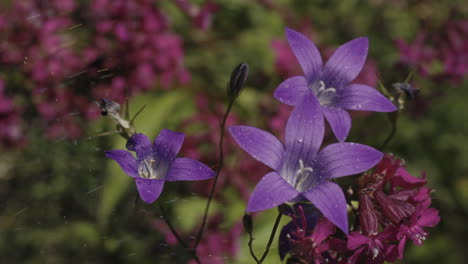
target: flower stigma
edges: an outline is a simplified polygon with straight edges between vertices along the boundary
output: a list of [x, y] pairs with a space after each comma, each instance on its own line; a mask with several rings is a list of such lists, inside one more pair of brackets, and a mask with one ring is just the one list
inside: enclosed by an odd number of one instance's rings
[[147, 179], [155, 179], [159, 178], [156, 176], [158, 176], [156, 172], [153, 168], [153, 165], [155, 161], [154, 159], [145, 159], [139, 163], [138, 168], [138, 172], [140, 176], [141, 177]]
[[324, 82], [323, 81], [319, 81], [317, 86], [317, 83], [313, 84], [311, 88], [314, 92], [319, 100], [321, 105], [330, 105], [336, 93], [336, 89], [332, 87], [327, 88]]
[[295, 183], [293, 185], [294, 188], [299, 189], [308, 177], [313, 171], [314, 170], [310, 167], [305, 167], [302, 159], [299, 159], [299, 169], [296, 171], [294, 179], [295, 179]]

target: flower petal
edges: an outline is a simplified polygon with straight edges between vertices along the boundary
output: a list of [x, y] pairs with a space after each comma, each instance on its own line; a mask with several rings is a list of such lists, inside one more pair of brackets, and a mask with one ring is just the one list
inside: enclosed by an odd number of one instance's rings
[[249, 200], [246, 212], [252, 212], [264, 210], [272, 208], [280, 205], [285, 202], [289, 201], [294, 198], [300, 194], [295, 189], [275, 172], [271, 172], [266, 174], [256, 186]]
[[346, 43], [339, 47], [329, 59], [324, 67], [321, 78], [328, 87], [338, 88], [354, 80], [361, 70], [364, 65], [368, 51], [368, 39], [364, 37], [357, 38]]
[[203, 180], [208, 179], [214, 176], [215, 172], [207, 166], [199, 161], [188, 158], [176, 158], [170, 166], [166, 180], [169, 181], [182, 181]]
[[305, 95], [310, 89], [308, 88], [307, 81], [303, 76], [296, 76], [288, 79], [283, 82], [279, 85], [275, 91], [274, 96], [276, 99], [285, 104], [291, 105], [295, 106], [301, 103]]
[[371, 241], [371, 239], [367, 236], [365, 236], [361, 234], [358, 232], [353, 232], [348, 235], [347, 247], [351, 250], [354, 250], [361, 246], [365, 245]]
[[317, 48], [312, 41], [310, 41], [307, 37], [300, 33], [286, 27], [286, 35], [290, 46], [293, 52], [302, 68], [305, 75], [306, 79], [310, 82], [316, 78], [320, 73], [323, 64], [322, 59], [319, 52]]
[[152, 154], [151, 142], [147, 136], [143, 134], [139, 133], [136, 133], [128, 139], [126, 146], [128, 150], [136, 152], [138, 159], [143, 159], [148, 156]]
[[374, 111], [379, 112], [392, 112], [397, 110], [397, 107], [387, 98], [375, 89], [369, 86], [361, 84], [351, 84], [340, 90], [334, 102], [335, 106], [341, 108], [352, 110]]
[[136, 178], [135, 180], [137, 187], [139, 193], [142, 200], [147, 203], [153, 203], [160, 195], [164, 185], [164, 180], [152, 179]]
[[437, 225], [440, 221], [439, 211], [433, 208], [429, 208], [424, 211], [419, 219], [418, 218], [417, 224], [418, 226], [425, 227], [433, 227]]
[[404, 256], [404, 249], [406, 244], [407, 238], [407, 237], [405, 234], [400, 240], [398, 244], [398, 259], [402, 260]]
[[320, 151], [317, 157], [318, 171], [325, 179], [329, 179], [351, 175], [361, 173], [375, 166], [383, 157], [383, 153], [371, 147], [365, 145], [354, 143], [337, 143], [329, 145]]
[[137, 161], [129, 151], [123, 150], [110, 150], [112, 151], [107, 151], [105, 152], [105, 156], [114, 160], [118, 163], [124, 172], [131, 177], [139, 177], [138, 174], [138, 165]]
[[268, 166], [274, 170], [278, 170], [281, 164], [282, 159], [284, 151], [283, 145], [279, 141], [276, 137], [271, 134], [267, 132], [254, 127], [246, 126], [232, 126], [228, 128], [230, 133], [235, 140], [241, 148], [251, 155], [252, 157]]
[[398, 186], [406, 188], [411, 188], [420, 187], [424, 186], [427, 182], [428, 181], [424, 178], [419, 178], [411, 175], [405, 168], [401, 167], [399, 167], [394, 175], [391, 179], [392, 184], [396, 186]]
[[321, 114], [320, 105], [317, 99], [312, 92], [308, 92], [301, 104], [296, 107], [292, 112], [289, 118], [286, 126], [285, 139], [286, 150], [296, 154], [291, 157], [296, 158], [295, 163], [300, 159], [306, 159], [315, 156], [322, 143], [325, 129], [324, 124], [323, 115]]
[[348, 112], [340, 108], [336, 108], [322, 107], [322, 111], [331, 127], [331, 128], [335, 135], [337, 139], [341, 142], [345, 141], [349, 133], [351, 126], [351, 118]]
[[346, 202], [344, 194], [339, 185], [335, 183], [327, 181], [324, 181], [310, 190], [301, 194], [310, 201], [320, 210], [323, 215], [327, 218], [345, 233], [348, 234], [348, 228], [347, 209]]
[[328, 219], [321, 217], [314, 229], [313, 234], [312, 232], [311, 238], [315, 244], [323, 244], [321, 243], [336, 231], [336, 229], [335, 225], [328, 220]]
[[179, 152], [184, 140], [184, 134], [172, 131], [167, 129], [163, 129], [157, 137], [154, 142], [153, 146], [153, 150], [159, 158], [164, 160], [170, 163], [173, 161]]

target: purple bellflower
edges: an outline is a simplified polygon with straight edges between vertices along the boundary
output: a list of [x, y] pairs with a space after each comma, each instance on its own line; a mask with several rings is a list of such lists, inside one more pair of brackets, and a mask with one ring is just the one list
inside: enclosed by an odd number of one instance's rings
[[289, 78], [279, 85], [274, 94], [275, 98], [283, 103], [295, 106], [302, 102], [303, 97], [311, 90], [320, 103], [323, 114], [328, 121], [337, 139], [342, 142], [346, 139], [351, 127], [351, 119], [349, 113], [343, 109], [354, 110], [361, 110], [383, 112], [390, 112], [398, 110], [389, 100], [375, 89], [369, 86], [362, 84], [349, 84], [360, 72], [365, 62], [368, 51], [368, 39], [363, 37], [355, 39], [346, 43], [337, 49], [324, 66], [319, 52], [316, 46], [302, 34], [290, 29], [286, 29], [286, 34], [289, 44], [299, 63], [304, 73], [304, 76], [297, 76]]
[[274, 170], [266, 174], [257, 185], [250, 198], [247, 207], [247, 212], [252, 212], [269, 209], [286, 202], [293, 202], [305, 199], [311, 201], [321, 212], [327, 218], [344, 232], [348, 234], [347, 208], [344, 194], [339, 185], [329, 180], [336, 178], [363, 172], [377, 164], [382, 157], [382, 153], [368, 146], [352, 143], [340, 143], [332, 144], [324, 148], [319, 152], [324, 136], [324, 121], [319, 102], [310, 91], [305, 96], [302, 102], [292, 111], [287, 123], [285, 134], [285, 145], [269, 133], [254, 127], [244, 126], [232, 126], [228, 129], [237, 143], [251, 156]]
[[118, 163], [126, 174], [135, 179], [138, 191], [143, 201], [147, 203], [152, 203], [158, 198], [162, 190], [165, 181], [182, 181], [203, 180], [211, 178], [215, 175], [214, 171], [202, 163], [198, 161], [188, 158], [176, 158], [184, 140], [184, 134], [164, 129], [160, 133], [156, 138], [153, 145], [145, 134], [138, 133], [129, 138], [126, 146], [128, 150], [136, 152], [137, 159], [129, 151], [123, 150], [112, 150], [105, 153], [106, 157], [113, 159]]

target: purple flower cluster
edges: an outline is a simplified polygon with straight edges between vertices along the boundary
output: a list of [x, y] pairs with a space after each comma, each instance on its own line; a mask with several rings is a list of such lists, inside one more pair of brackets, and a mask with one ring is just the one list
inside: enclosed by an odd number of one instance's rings
[[[402, 63], [410, 65], [416, 66], [422, 75], [428, 77], [444, 77], [454, 81], [459, 81], [464, 78], [468, 72], [468, 20], [453, 20], [446, 23], [440, 30], [422, 31], [419, 33], [413, 43], [409, 43], [401, 39], [397, 40], [396, 45], [399, 50]], [[442, 69], [438, 70], [434, 66], [438, 63], [442, 65]]]
[[294, 259], [301, 263], [324, 263], [365, 263], [380, 264], [386, 261], [391, 262], [403, 258], [406, 242], [411, 239], [415, 245], [421, 245], [428, 236], [427, 227], [432, 227], [438, 224], [440, 218], [436, 209], [430, 207], [431, 201], [430, 194], [431, 190], [426, 187], [426, 180], [424, 176], [420, 178], [410, 175], [402, 165], [402, 161], [387, 154], [371, 173], [365, 174], [358, 178], [360, 187], [358, 191], [359, 207], [352, 211], [355, 221], [350, 234], [344, 237], [337, 233], [328, 225], [326, 219], [321, 219], [317, 224], [317, 209], [302, 205], [296, 206], [289, 214], [293, 220], [283, 228], [280, 238], [280, 255], [283, 259], [287, 253]]
[[[33, 104], [33, 109], [24, 109], [27, 113], [35, 112], [39, 115], [46, 136], [50, 138], [66, 137], [75, 138], [81, 136], [84, 120], [96, 118], [100, 112], [93, 102], [96, 98], [108, 98], [121, 103], [137, 92], [149, 90], [157, 86], [167, 89], [173, 82], [187, 83], [191, 77], [184, 65], [184, 53], [182, 40], [178, 35], [170, 30], [168, 19], [151, 0], [133, 1], [117, 0], [113, 1], [103, 0], [80, 2], [74, 0], [48, 1], [37, 1], [13, 1], [8, 9], [0, 13], [0, 37], [3, 41], [0, 45], [0, 71], [5, 74], [3, 92], [14, 93], [19, 100], [14, 101], [25, 104], [12, 107], [16, 117], [9, 120], [9, 127], [17, 127], [19, 131], [24, 130], [21, 120], [21, 109], [29, 107]], [[1, 134], [1, 142], [12, 141], [12, 135]]]
[[257, 160], [274, 170], [265, 175], [257, 185], [247, 204], [247, 213], [273, 208], [287, 202], [294, 202], [308, 200], [329, 220], [347, 234], [348, 224], [345, 195], [339, 186], [330, 180], [340, 177], [361, 173], [376, 165], [382, 157], [382, 153], [370, 147], [354, 143], [341, 143], [333, 144], [321, 149], [325, 129], [324, 116], [329, 122], [337, 138], [342, 142], [346, 138], [351, 126], [351, 119], [344, 109], [382, 111], [393, 111], [397, 108], [387, 99], [373, 88], [365, 85], [347, 85], [361, 70], [367, 54], [367, 39], [361, 38], [352, 41], [340, 47], [324, 66], [316, 46], [303, 35], [288, 28], [286, 34], [291, 47], [305, 75], [293, 77], [280, 84], [275, 93], [275, 97], [284, 103], [295, 106], [289, 117], [285, 130], [285, 140], [284, 145], [268, 132], [250, 126], [231, 126], [229, 131], [241, 148]]

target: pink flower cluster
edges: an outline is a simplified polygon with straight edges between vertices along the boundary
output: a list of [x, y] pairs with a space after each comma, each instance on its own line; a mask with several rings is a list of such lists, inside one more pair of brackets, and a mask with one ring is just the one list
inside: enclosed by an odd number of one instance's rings
[[4, 94], [5, 90], [5, 86], [4, 81], [0, 79], [0, 136], [0, 144], [6, 146], [11, 147], [25, 144], [22, 136], [21, 121], [19, 115], [20, 109], [15, 109], [12, 98]]
[[[4, 40], [0, 44], [0, 72], [4, 74], [4, 85], [2, 92], [11, 94], [15, 102], [21, 104], [12, 106], [15, 118], [9, 118], [9, 127], [16, 127], [15, 131], [25, 130], [21, 111], [39, 115], [42, 127], [47, 137], [52, 138], [67, 137], [72, 138], [81, 137], [85, 121], [98, 116], [99, 110], [93, 102], [102, 97], [108, 98], [121, 103], [135, 93], [151, 89], [157, 86], [167, 88], [175, 81], [179, 83], [187, 83], [191, 76], [184, 66], [184, 53], [182, 39], [169, 29], [169, 20], [152, 1], [99, 0], [86, 3], [73, 0], [31, 1], [13, 1], [9, 9], [0, 11], [0, 38]], [[11, 141], [12, 136], [2, 132], [0, 142]]]
[[105, 97], [115, 101], [121, 102], [133, 93], [150, 89], [157, 83], [164, 88], [168, 87], [174, 79], [181, 83], [187, 83], [190, 79], [190, 75], [184, 67], [182, 41], [179, 36], [168, 29], [169, 19], [149, 0], [134, 1], [116, 0], [97, 0], [90, 3], [89, 11], [95, 25], [96, 33], [93, 37], [92, 44], [86, 51], [87, 56], [92, 57], [95, 63], [92, 68], [88, 68], [94, 76], [99, 77], [99, 71], [104, 71], [112, 75], [109, 81], [99, 83], [94, 90], [94, 96], [99, 97]]
[[[421, 245], [426, 239], [428, 235], [427, 227], [434, 227], [439, 223], [440, 219], [437, 209], [431, 208], [431, 189], [425, 187], [427, 182], [424, 174], [421, 178], [410, 175], [404, 167], [402, 161], [388, 154], [376, 167], [373, 173], [365, 174], [358, 179], [360, 187], [358, 192], [359, 208], [354, 208], [351, 212], [356, 220], [352, 232], [346, 237], [336, 231], [326, 219], [322, 218], [315, 224], [317, 212], [313, 211], [308, 215], [304, 213], [304, 209], [300, 206], [290, 215], [293, 219], [294, 227], [290, 224], [283, 229], [284, 234], [280, 239], [280, 254], [284, 257], [287, 252], [294, 259], [308, 263], [321, 263], [325, 260], [329, 263], [367, 263], [380, 264], [386, 262], [392, 262], [403, 258], [406, 243], [410, 240], [416, 245]], [[314, 226], [313, 228], [305, 226], [308, 224]]]
[[[458, 81], [463, 78], [468, 72], [468, 20], [454, 20], [447, 22], [439, 31], [423, 31], [419, 32], [415, 40], [410, 44], [404, 40], [400, 39], [396, 41], [396, 45], [399, 50], [402, 63], [415, 66], [422, 75], [428, 77], [433, 74], [433, 77], [444, 77], [454, 81]], [[439, 71], [432, 69], [436, 63], [442, 64], [442, 69]]]

